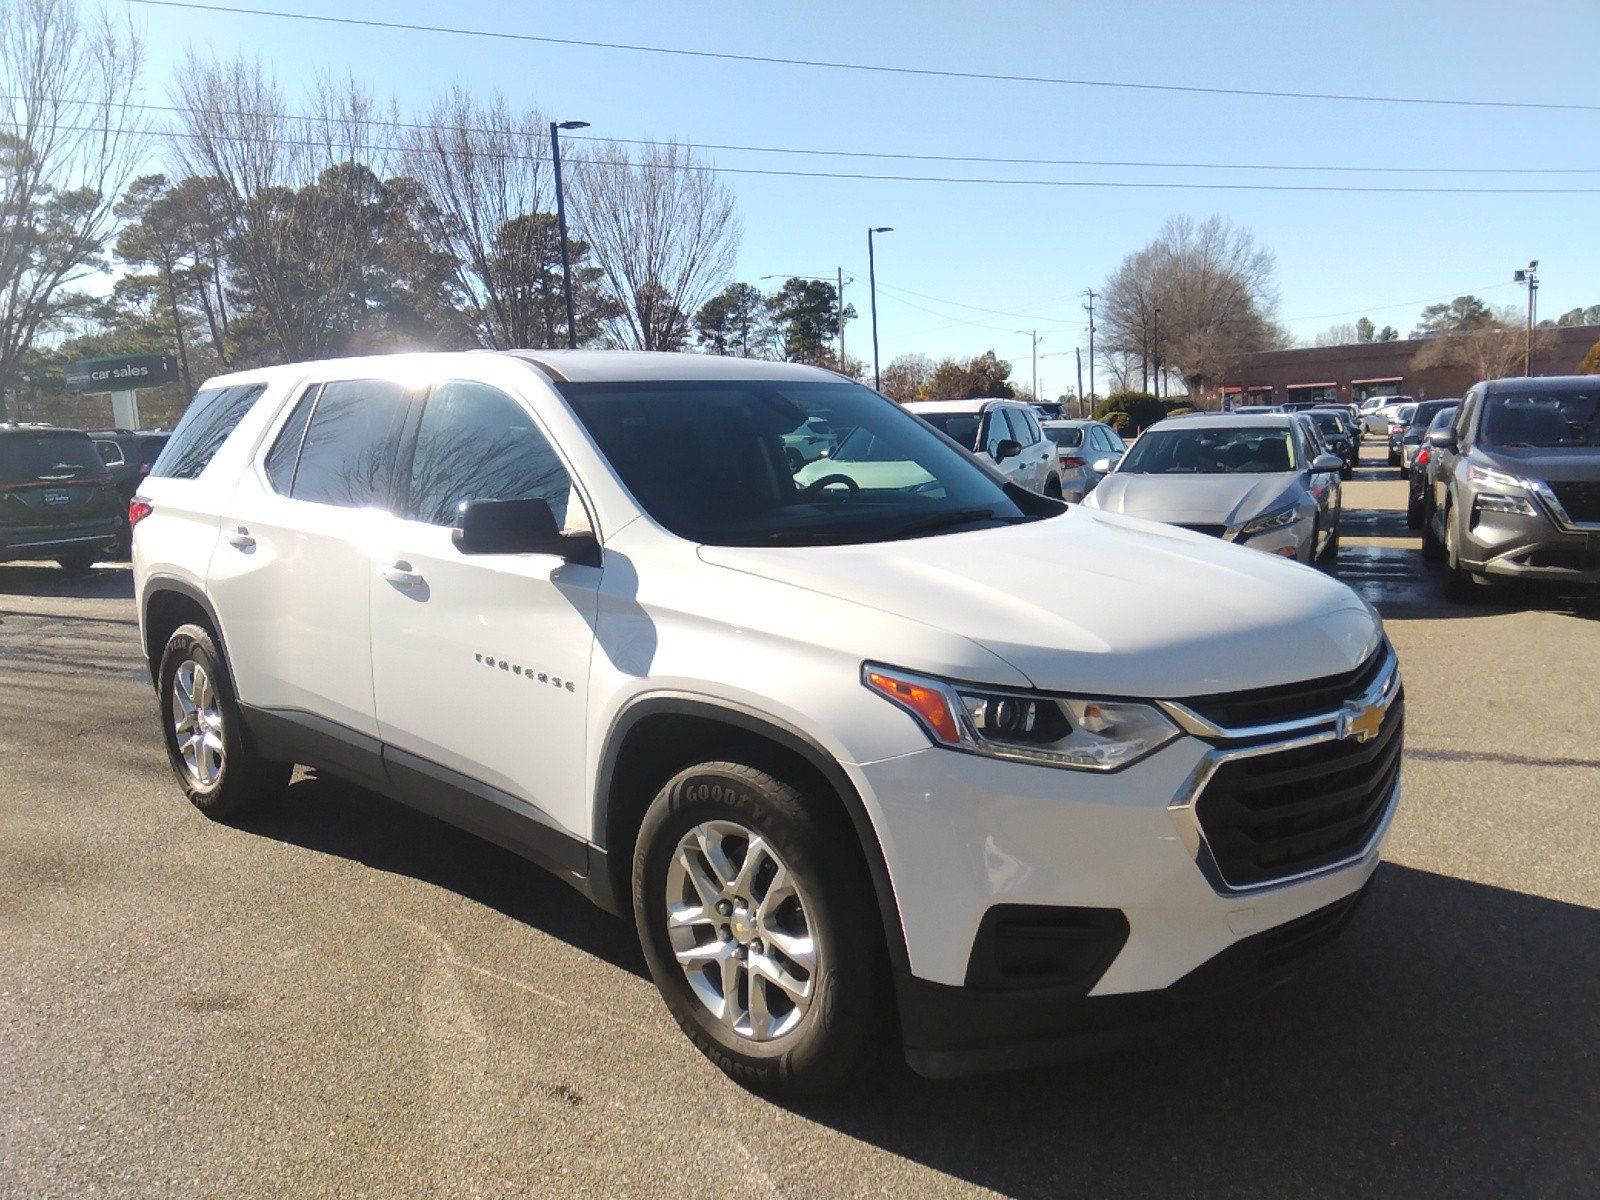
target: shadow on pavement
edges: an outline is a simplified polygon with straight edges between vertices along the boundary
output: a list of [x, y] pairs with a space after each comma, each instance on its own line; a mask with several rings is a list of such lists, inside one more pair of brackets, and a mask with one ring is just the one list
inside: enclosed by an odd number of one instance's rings
[[863, 1141], [1007, 1196], [1592, 1196], [1600, 1175], [1600, 911], [1386, 864], [1367, 903], [1335, 949], [1286, 986], [1242, 1005], [1224, 1022], [1192, 1030], [1180, 1043], [1025, 1076], [935, 1083], [900, 1077], [849, 1100], [798, 1107], [797, 1112]]
[[69, 574], [53, 564], [0, 564], [0, 596], [15, 595], [85, 599], [131, 599], [133, 595], [131, 566], [126, 563], [100, 565], [83, 574]]
[[354, 861], [377, 870], [409, 876], [449, 890], [535, 928], [643, 978], [648, 975], [632, 924], [607, 914], [545, 870], [486, 841], [370, 791], [331, 777], [310, 773], [293, 781], [281, 802], [237, 825], [244, 831]]

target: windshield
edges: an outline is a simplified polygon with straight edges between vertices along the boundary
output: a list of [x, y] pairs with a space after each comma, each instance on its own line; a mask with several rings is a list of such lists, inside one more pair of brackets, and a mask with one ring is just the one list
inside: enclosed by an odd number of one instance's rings
[[1120, 464], [1119, 473], [1171, 474], [1260, 474], [1286, 472], [1295, 469], [1296, 457], [1292, 430], [1274, 426], [1258, 428], [1239, 427], [1152, 429], [1137, 440]]
[[1479, 443], [1488, 446], [1515, 447], [1579, 447], [1600, 445], [1600, 379], [1595, 387], [1569, 391], [1539, 391], [1519, 393], [1496, 393], [1486, 396], [1479, 432]]
[[15, 483], [77, 478], [87, 475], [104, 475], [105, 465], [91, 440], [84, 434], [53, 434], [0, 436], [0, 483]]
[[1060, 447], [1074, 448], [1082, 446], [1084, 436], [1082, 427], [1047, 427], [1043, 429], [1048, 438], [1056, 445]]
[[1419, 433], [1430, 425], [1437, 413], [1453, 406], [1453, 402], [1445, 401], [1419, 403], [1407, 422], [1407, 433]]
[[[844, 382], [686, 381], [630, 384], [562, 384], [562, 393], [641, 508], [668, 530], [690, 541], [722, 545], [831, 545], [894, 540], [980, 524], [1009, 523], [1030, 519], [1008, 495], [1001, 482], [897, 405], [860, 385]], [[823, 411], [839, 440], [833, 455], [798, 465], [786, 454], [783, 438]]]
[[959, 412], [931, 412], [916, 414], [921, 418], [961, 445], [976, 450], [981, 421], [981, 415], [977, 413]]

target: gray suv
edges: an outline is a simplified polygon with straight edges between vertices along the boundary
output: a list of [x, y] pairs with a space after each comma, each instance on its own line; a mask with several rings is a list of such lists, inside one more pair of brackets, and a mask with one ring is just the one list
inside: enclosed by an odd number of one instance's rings
[[1600, 376], [1501, 379], [1477, 384], [1466, 394], [1453, 426], [1429, 433], [1432, 516], [1423, 529], [1423, 555], [1445, 563], [1447, 594], [1464, 599], [1494, 579], [1528, 579], [1600, 586]]

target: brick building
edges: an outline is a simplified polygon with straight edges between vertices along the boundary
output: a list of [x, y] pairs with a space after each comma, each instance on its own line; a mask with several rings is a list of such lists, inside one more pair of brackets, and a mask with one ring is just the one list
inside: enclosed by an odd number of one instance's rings
[[[1412, 364], [1417, 351], [1427, 343], [1423, 338], [1266, 352], [1240, 357], [1223, 376], [1219, 390], [1228, 403], [1280, 403], [1297, 399], [1358, 402], [1374, 394], [1402, 394], [1422, 398], [1459, 397], [1478, 380], [1469, 367], [1452, 365], [1415, 369]], [[1535, 372], [1540, 375], [1571, 374], [1600, 337], [1600, 326], [1578, 326], [1540, 330], [1545, 344], [1536, 347]]]

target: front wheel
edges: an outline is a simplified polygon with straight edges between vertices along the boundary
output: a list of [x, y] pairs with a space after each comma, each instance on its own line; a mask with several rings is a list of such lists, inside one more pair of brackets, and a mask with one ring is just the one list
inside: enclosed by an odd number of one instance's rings
[[223, 819], [243, 815], [282, 793], [292, 771], [292, 764], [270, 761], [256, 754], [246, 738], [232, 684], [212, 634], [201, 625], [181, 625], [169, 638], [157, 671], [164, 739], [172, 768], [190, 801], [210, 818]]
[[853, 837], [844, 821], [829, 821], [822, 797], [809, 797], [772, 774], [737, 762], [708, 762], [683, 770], [662, 788], [645, 815], [636, 846], [633, 870], [633, 898], [637, 927], [649, 969], [673, 1017], [696, 1047], [734, 1080], [762, 1091], [813, 1096], [839, 1087], [881, 1043], [888, 989], [878, 907]]

